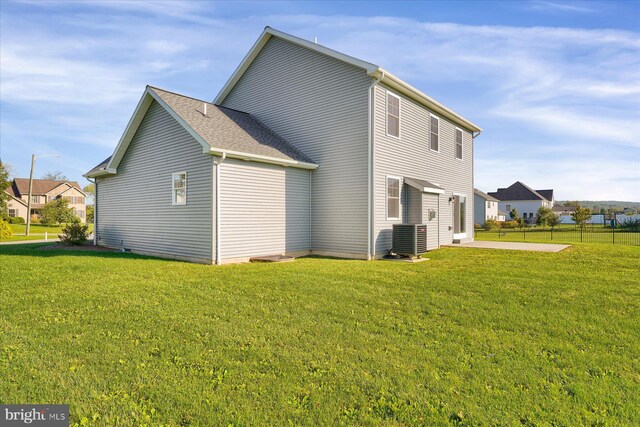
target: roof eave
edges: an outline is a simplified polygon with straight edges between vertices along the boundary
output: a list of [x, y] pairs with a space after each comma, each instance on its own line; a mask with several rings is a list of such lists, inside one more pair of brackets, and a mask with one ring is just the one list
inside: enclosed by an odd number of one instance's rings
[[457, 124], [472, 132], [482, 132], [482, 128], [471, 122], [409, 84], [385, 70], [381, 68], [379, 68], [368, 73], [371, 77], [376, 78], [383, 76], [381, 82], [403, 94], [419, 102], [436, 113], [447, 118]]
[[95, 171], [91, 171], [83, 175], [83, 177], [88, 178], [92, 178], [99, 177], [107, 175], [113, 175], [117, 174], [117, 170], [115, 169], [111, 169], [103, 168]]
[[235, 151], [219, 149], [213, 147], [209, 150], [209, 154], [216, 156], [220, 156], [224, 155], [229, 158], [231, 158], [249, 161], [253, 161], [261, 163], [274, 164], [286, 167], [292, 167], [311, 170], [317, 169], [319, 165], [314, 163], [285, 159], [281, 159], [272, 157]]

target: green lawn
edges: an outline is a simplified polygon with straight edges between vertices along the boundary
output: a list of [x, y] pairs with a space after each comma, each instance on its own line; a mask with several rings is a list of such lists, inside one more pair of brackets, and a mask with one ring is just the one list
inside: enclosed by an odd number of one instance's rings
[[587, 226], [582, 231], [574, 225], [561, 225], [552, 231], [550, 228], [534, 227], [529, 227], [521, 229], [498, 229], [489, 231], [481, 230], [475, 230], [474, 236], [476, 240], [489, 241], [504, 241], [525, 242], [548, 243], [563, 243], [567, 244], [580, 243], [592, 243], [617, 244], [640, 246], [640, 231], [631, 231], [618, 228], [614, 230], [601, 226]]
[[559, 253], [544, 253], [447, 248], [429, 253], [430, 261], [414, 264], [383, 261], [372, 262], [308, 258], [281, 264], [251, 264], [216, 267], [148, 258], [127, 254], [36, 250], [34, 245], [0, 246], [0, 403], [70, 403], [72, 425], [361, 425], [523, 425], [527, 426], [640, 425], [640, 248], [627, 246], [577, 245]]
[[[11, 241], [34, 240], [43, 240], [45, 232], [47, 232], [49, 238], [57, 238], [58, 234], [62, 234], [62, 226], [46, 226], [39, 224], [31, 224], [30, 229], [30, 235], [25, 237], [26, 225], [24, 224], [9, 224], [13, 232], [13, 236], [9, 238], [2, 238], [0, 241]], [[89, 224], [89, 230], [93, 232], [93, 224]]]

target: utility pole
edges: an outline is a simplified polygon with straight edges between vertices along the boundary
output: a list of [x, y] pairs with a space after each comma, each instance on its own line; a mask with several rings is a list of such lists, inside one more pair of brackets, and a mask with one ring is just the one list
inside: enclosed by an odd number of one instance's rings
[[32, 192], [33, 177], [35, 157], [35, 154], [32, 154], [31, 168], [30, 173], [29, 186], [27, 206], [28, 209], [26, 221], [26, 229], [25, 233], [28, 237], [30, 232], [31, 214]]

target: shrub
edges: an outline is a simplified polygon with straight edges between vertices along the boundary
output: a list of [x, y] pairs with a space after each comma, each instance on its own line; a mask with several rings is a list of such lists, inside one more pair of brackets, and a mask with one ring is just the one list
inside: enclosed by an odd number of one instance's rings
[[516, 228], [519, 226], [517, 222], [518, 221], [513, 220], [511, 221], [505, 221], [501, 223], [501, 228], [508, 228], [508, 229], [512, 228]]
[[621, 223], [620, 228], [629, 230], [638, 231], [640, 230], [640, 219], [633, 219], [629, 218], [627, 219], [626, 219]]
[[60, 240], [64, 243], [71, 245], [75, 245], [79, 246], [84, 244], [87, 240], [89, 235], [89, 229], [88, 225], [84, 225], [77, 221], [67, 225], [62, 229], [63, 234], [59, 235]]
[[23, 224], [25, 223], [25, 219], [21, 217], [12, 217], [14, 218], [10, 218], [9, 221], [10, 224]]
[[489, 219], [485, 221], [484, 228], [487, 231], [491, 231], [489, 230], [495, 229], [500, 227], [500, 223], [497, 220], [493, 219]]
[[4, 219], [0, 218], [0, 238], [5, 239], [12, 237], [13, 233], [12, 230], [9, 225]]

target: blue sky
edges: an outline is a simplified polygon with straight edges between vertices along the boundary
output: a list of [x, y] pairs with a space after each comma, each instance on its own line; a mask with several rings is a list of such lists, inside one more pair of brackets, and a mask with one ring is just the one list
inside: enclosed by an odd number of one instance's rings
[[555, 188], [557, 199], [640, 200], [640, 2], [571, 2], [551, 1], [447, 2], [171, 2], [139, 1], [65, 2], [40, 1], [0, 2], [0, 157], [13, 166], [17, 176], [28, 176], [31, 153], [61, 155], [36, 161], [36, 177], [49, 170], [61, 170], [70, 178], [86, 183], [81, 174], [112, 153], [147, 83], [211, 101], [266, 25], [319, 43], [381, 66], [484, 128], [475, 145], [475, 186], [487, 192], [520, 180], [535, 188]]

